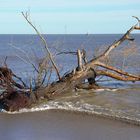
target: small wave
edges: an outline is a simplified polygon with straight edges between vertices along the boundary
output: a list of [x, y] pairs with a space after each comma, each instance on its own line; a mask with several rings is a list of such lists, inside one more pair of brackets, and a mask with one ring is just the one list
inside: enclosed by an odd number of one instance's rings
[[43, 111], [53, 109], [55, 108], [50, 106], [51, 105], [43, 104], [45, 105], [40, 105], [36, 107], [30, 108], [25, 108], [18, 110], [20, 111], [15, 111], [11, 112], [9, 111], [1, 110], [1, 112], [11, 114], [16, 114], [25, 113], [32, 112]]
[[123, 110], [113, 110], [109, 108], [104, 108], [104, 107], [86, 103], [81, 104], [81, 102], [71, 103], [73, 102], [60, 102], [52, 101], [47, 104], [43, 104], [36, 107], [34, 107], [30, 109], [22, 109], [18, 111], [12, 112], [8, 112], [3, 110], [2, 112], [4, 112], [10, 114], [17, 114], [22, 113], [33, 112], [49, 110], [55, 109], [56, 110], [63, 110], [75, 112], [79, 112], [88, 114], [93, 115], [104, 117], [111, 119], [113, 119], [117, 120], [122, 121], [133, 124], [138, 125], [140, 126], [140, 118], [134, 117], [136, 116], [130, 116], [132, 115], [127, 113]]
[[140, 125], [140, 119], [132, 116], [126, 113], [125, 111], [121, 110], [114, 110], [107, 108], [105, 108], [101, 106], [93, 105], [86, 103], [82, 104], [79, 102], [75, 103], [69, 102], [51, 102], [50, 105], [54, 107], [52, 108], [55, 109], [71, 111], [86, 113], [87, 113], [91, 115], [95, 115], [104, 117], [117, 120], [122, 121], [133, 124], [138, 125]]
[[96, 89], [96, 92], [109, 91], [110, 91], [114, 92], [118, 90], [118, 89], [113, 88], [115, 89], [109, 88], [103, 88], [99, 89]]

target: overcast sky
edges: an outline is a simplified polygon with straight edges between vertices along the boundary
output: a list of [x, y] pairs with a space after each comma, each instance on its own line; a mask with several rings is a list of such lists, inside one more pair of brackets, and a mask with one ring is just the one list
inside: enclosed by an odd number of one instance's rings
[[60, 34], [67, 33], [67, 34], [74, 33], [94, 33], [92, 34], [99, 33], [122, 33], [137, 21], [131, 17], [134, 15], [140, 17], [140, 0], [0, 0], [0, 34], [26, 34], [30, 33], [31, 35], [35, 31], [29, 26], [21, 15], [21, 11], [27, 11], [30, 9], [31, 18], [33, 22], [38, 28], [42, 33], [46, 33], [48, 34], [53, 33], [57, 34], [62, 33]]

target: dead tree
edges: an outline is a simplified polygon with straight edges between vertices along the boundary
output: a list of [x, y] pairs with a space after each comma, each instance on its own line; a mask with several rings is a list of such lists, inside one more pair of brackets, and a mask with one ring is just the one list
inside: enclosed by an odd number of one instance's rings
[[[106, 64], [102, 61], [115, 49], [126, 40], [128, 40], [133, 41], [134, 39], [130, 37], [130, 33], [134, 30], [140, 30], [139, 21], [138, 19], [138, 23], [130, 28], [121, 38], [116, 41], [113, 42], [102, 54], [91, 60], [83, 64], [82, 61], [82, 55], [80, 50], [77, 51], [78, 63], [78, 67], [74, 69], [69, 73], [61, 78], [62, 79], [58, 81], [51, 84], [43, 90], [44, 91], [44, 95], [52, 95], [64, 93], [68, 90], [76, 89], [75, 88], [79, 85], [86, 79], [88, 80], [90, 87], [97, 88], [96, 79], [94, 79], [98, 76], [105, 76], [116, 79], [116, 80], [127, 81], [135, 82], [136, 81], [140, 81], [140, 76], [138, 75], [132, 74], [122, 70]], [[97, 70], [98, 67], [104, 68], [104, 69]], [[40, 92], [39, 90], [38, 93]], [[42, 89], [40, 90], [42, 91]]]
[[[54, 69], [55, 69], [58, 80], [50, 84], [48, 82], [46, 86], [42, 84], [37, 88], [32, 87], [28, 93], [31, 95], [27, 96], [26, 94], [27, 92], [23, 80], [22, 83], [23, 87], [22, 91], [15, 88], [10, 89], [9, 94], [0, 99], [0, 103], [1, 103], [5, 106], [4, 109], [9, 110], [17, 110], [21, 108], [26, 107], [30, 104], [32, 104], [35, 100], [37, 103], [38, 99], [43, 99], [40, 97], [48, 98], [48, 99], [53, 96], [62, 94], [80, 87], [82, 89], [82, 85], [86, 79], [88, 82], [88, 89], [92, 88], [93, 89], [99, 88], [96, 82], [96, 77], [101, 76], [105, 76], [116, 79], [116, 80], [127, 81], [135, 82], [136, 81], [140, 81], [140, 76], [135, 74], [132, 74], [105, 63], [104, 62], [104, 61], [114, 49], [118, 48], [125, 40], [128, 40], [133, 41], [134, 39], [130, 37], [130, 33], [134, 30], [140, 30], [139, 19], [135, 17], [138, 21], [138, 23], [130, 28], [121, 38], [116, 41], [115, 41], [102, 53], [89, 61], [88, 62], [86, 58], [86, 54], [85, 50], [79, 50], [75, 53], [76, 52], [73, 53], [77, 55], [77, 67], [70, 72], [62, 76], [60, 75], [56, 65], [52, 57], [52, 55], [49, 49], [48, 48], [45, 38], [41, 35], [35, 26], [34, 26], [29, 18], [28, 14], [22, 12], [22, 14], [26, 20], [36, 32], [45, 46], [49, 58]], [[13, 76], [18, 77], [14, 75], [10, 78], [10, 85], [9, 83], [6, 85], [19, 88], [21, 87], [17, 86], [18, 83], [15, 84], [14, 80], [12, 78]], [[3, 71], [0, 78], [1, 81], [1, 76], [5, 77]], [[46, 74], [41, 81], [44, 82], [44, 78], [46, 78]], [[42, 72], [42, 64], [40, 68]], [[7, 70], [9, 71], [7, 72], [11, 74], [11, 71]], [[50, 75], [48, 75], [48, 79], [50, 79]], [[32, 99], [34, 95], [36, 98]], [[22, 104], [17, 104], [20, 102]], [[45, 58], [44, 61], [46, 61]]]

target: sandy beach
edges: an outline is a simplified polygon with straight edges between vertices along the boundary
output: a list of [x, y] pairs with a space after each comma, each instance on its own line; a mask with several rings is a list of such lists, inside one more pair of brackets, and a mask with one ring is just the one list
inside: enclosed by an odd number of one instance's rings
[[54, 140], [87, 140], [85, 139], [91, 140], [95, 139], [96, 140], [107, 140], [111, 139], [116, 140], [139, 140], [140, 138], [140, 127], [115, 120], [110, 120], [105, 118], [83, 114], [77, 113], [68, 112], [57, 110], [47, 110], [49, 111], [35, 112], [29, 113], [13, 114], [9, 114], [1, 113], [0, 116], [0, 140]]

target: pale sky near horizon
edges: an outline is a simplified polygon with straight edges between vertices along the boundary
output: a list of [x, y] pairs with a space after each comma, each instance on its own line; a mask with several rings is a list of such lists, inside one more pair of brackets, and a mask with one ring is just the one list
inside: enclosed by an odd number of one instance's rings
[[21, 11], [27, 11], [30, 9], [31, 18], [33, 22], [42, 33], [51, 34], [63, 34], [65, 33], [70, 34], [75, 33], [79, 34], [84, 33], [82, 34], [89, 33], [95, 34], [106, 33], [123, 33], [132, 25], [137, 21], [131, 17], [136, 16], [140, 17], [140, 0], [0, 0], [0, 34], [31, 34], [35, 33], [33, 29], [29, 26], [21, 15]]

